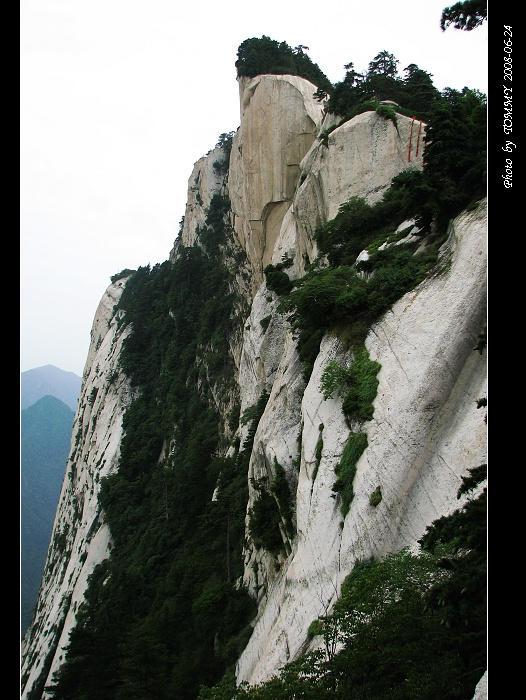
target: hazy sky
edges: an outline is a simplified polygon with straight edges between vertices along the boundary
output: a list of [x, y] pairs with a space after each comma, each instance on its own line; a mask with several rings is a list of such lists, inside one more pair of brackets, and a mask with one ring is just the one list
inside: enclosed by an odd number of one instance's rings
[[21, 0], [21, 89], [20, 146], [21, 372], [48, 364], [81, 376], [86, 360], [93, 317], [113, 273], [167, 260], [184, 214], [189, 179], [194, 163], [214, 147], [221, 133], [235, 131], [239, 125], [239, 98], [235, 64], [238, 46], [246, 39], [265, 35], [292, 46], [309, 46], [308, 54], [333, 83], [343, 80], [345, 64], [352, 62], [360, 72], [383, 49], [397, 57], [400, 74], [412, 62], [431, 74], [437, 89], [470, 87], [488, 93], [487, 23], [471, 32], [439, 29], [440, 12], [451, 3], [438, 0], [333, 0], [329, 2], [270, 0], [240, 4], [238, 0], [204, 0], [185, 4], [169, 0]]

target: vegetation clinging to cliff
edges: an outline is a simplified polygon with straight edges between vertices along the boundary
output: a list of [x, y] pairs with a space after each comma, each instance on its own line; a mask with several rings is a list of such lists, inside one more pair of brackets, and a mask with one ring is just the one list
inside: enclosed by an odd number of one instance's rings
[[326, 107], [327, 111], [341, 117], [343, 122], [353, 116], [361, 104], [367, 104], [373, 100], [377, 103], [385, 100], [393, 101], [401, 112], [427, 121], [431, 118], [434, 102], [441, 97], [439, 91], [434, 87], [431, 74], [411, 63], [404, 70], [404, 78], [398, 75], [398, 58], [386, 51], [380, 51], [369, 64], [367, 70], [358, 73], [353, 62], [344, 65], [345, 75], [342, 81], [335, 83], [332, 89], [328, 91]]
[[[328, 247], [329, 259], [339, 259], [343, 255], [350, 255], [346, 263], [309, 271], [304, 277], [296, 281], [291, 292], [280, 299], [279, 310], [288, 315], [294, 329], [298, 335], [299, 353], [306, 366], [306, 377], [310, 375], [313, 364], [319, 350], [319, 343], [323, 334], [328, 331], [337, 332], [348, 345], [357, 350], [361, 347], [370, 326], [404, 294], [422, 281], [437, 260], [437, 248], [431, 248], [427, 253], [414, 255], [419, 242], [417, 237], [413, 241], [373, 252], [363, 264], [354, 265], [358, 253], [344, 246], [337, 250], [335, 246]], [[378, 233], [374, 230], [357, 246], [367, 246]], [[351, 244], [355, 240], [352, 229], [350, 235]], [[345, 218], [346, 209], [342, 209], [341, 214]]]
[[253, 38], [247, 39], [240, 44], [237, 54], [238, 58], [235, 64], [238, 77], [244, 76], [251, 77], [264, 74], [284, 75], [282, 74], [297, 75], [306, 79], [322, 90], [330, 91], [332, 87], [330, 82], [320, 69], [317, 64], [313, 63], [307, 53], [308, 47], [301, 45], [293, 49], [285, 42], [278, 42], [264, 35], [260, 38]]
[[415, 553], [405, 549], [380, 560], [369, 560], [357, 564], [342, 585], [341, 596], [330, 614], [312, 622], [308, 636], [320, 635], [321, 648], [283, 666], [272, 680], [251, 687], [246, 682], [238, 686], [233, 675], [227, 675], [214, 687], [202, 686], [198, 700], [289, 700], [293, 698], [360, 700], [371, 697], [375, 700], [419, 700], [440, 698], [444, 700], [472, 700], [477, 683], [486, 669], [486, 530], [486, 488], [476, 495], [475, 489], [486, 479], [485, 464], [470, 471], [457, 495], [471, 492], [471, 497], [461, 509], [450, 516], [438, 519], [429, 527], [420, 542], [421, 550]]
[[[422, 281], [436, 263], [440, 244], [445, 240], [448, 222], [467, 206], [483, 197], [486, 192], [486, 97], [476, 91], [466, 89], [461, 92], [447, 89], [437, 102], [434, 111], [435, 117], [426, 129], [423, 171], [409, 169], [394, 177], [382, 199], [373, 205], [368, 204], [364, 198], [354, 197], [341, 206], [336, 217], [317, 229], [315, 235], [319, 251], [328, 263], [328, 267], [320, 266], [315, 260], [303, 278], [281, 285], [279, 310], [288, 315], [298, 335], [298, 352], [305, 365], [305, 377], [309, 377], [324, 332], [331, 331], [338, 333], [349, 347], [360, 348], [372, 323], [378, 320], [396, 301]], [[406, 232], [397, 233], [398, 227], [406, 220], [415, 221], [414, 236], [408, 242], [396, 243]], [[367, 256], [356, 262], [361, 251], [367, 251]], [[423, 236], [427, 236], [425, 249], [420, 250]]]
[[204, 247], [179, 248], [177, 261], [138, 269], [127, 282], [118, 306], [124, 312], [123, 325], [132, 327], [119, 358], [123, 370], [139, 392], [124, 416], [119, 470], [101, 481], [100, 504], [114, 541], [111, 558], [94, 569], [84, 603], [77, 612], [77, 623], [71, 634], [66, 659], [48, 692], [57, 699], [145, 698], [195, 700], [200, 683], [215, 683], [235, 662], [250, 636], [249, 622], [255, 611], [255, 603], [238, 581], [243, 571], [242, 553], [248, 495], [247, 473], [249, 445], [235, 445], [231, 455], [225, 458], [225, 417], [220, 415], [211, 391], [218, 392], [227, 407], [229, 395], [235, 401], [234, 364], [228, 340], [244, 322], [236, 312], [235, 281], [218, 252], [233, 243], [228, 238], [229, 201], [219, 194], [212, 201], [203, 230], [197, 235]]
[[[219, 254], [229, 236], [228, 198], [218, 195], [211, 203], [199, 247], [181, 248], [177, 262], [139, 269], [128, 282], [120, 304], [133, 328], [121, 357], [124, 370], [141, 393], [126, 414], [119, 471], [102, 483], [101, 502], [115, 542], [111, 559], [95, 570], [56, 686], [48, 691], [56, 698], [144, 697], [194, 699], [200, 683], [212, 685], [233, 665], [251, 632], [247, 624], [255, 608], [245, 591], [234, 586], [241, 572], [247, 495], [247, 469], [251, 444], [237, 445], [231, 457], [219, 457], [222, 424], [210, 393], [219, 384], [226, 393], [232, 389], [233, 364], [228, 345], [234, 302], [228, 270], [221, 265]], [[326, 331], [340, 332], [350, 346], [358, 350], [371, 323], [431, 271], [447, 218], [469, 199], [480, 195], [484, 172], [481, 165], [485, 104], [474, 91], [450, 92], [438, 100], [437, 120], [431, 123], [425, 172], [402, 173], [378, 206], [352, 199], [317, 235], [319, 247], [330, 266], [312, 269], [294, 285], [277, 265], [265, 270], [299, 334], [299, 353], [308, 368], [319, 350], [319, 341]], [[294, 678], [298, 668], [315, 679], [314, 698], [328, 678], [333, 692], [335, 675], [350, 663], [371, 672], [371, 677], [339, 678], [351, 699], [357, 683], [383, 682], [373, 670], [378, 661], [365, 630], [358, 631], [371, 659], [354, 646], [339, 660], [333, 654], [328, 670], [312, 656], [285, 670], [273, 687]], [[434, 246], [415, 256], [418, 240], [380, 250], [380, 243], [393, 242], [396, 226], [409, 216], [423, 222], [422, 236], [438, 221]], [[366, 442], [358, 432], [337, 471], [338, 485], [345, 510], [352, 500], [353, 467]], [[471, 659], [462, 667], [456, 645], [437, 633], [439, 653], [435, 670], [461, 667], [474, 677]], [[428, 613], [416, 599], [415, 608], [403, 606], [378, 619], [379, 627], [399, 629], [398, 621]], [[290, 72], [291, 64], [281, 60], [292, 53], [297, 65], [312, 68], [302, 46], [290, 51], [285, 44], [276, 72]], [[269, 486], [280, 499], [281, 518], [290, 523], [281, 471], [276, 467], [277, 480]], [[403, 666], [410, 688], [427, 667], [416, 665], [416, 672]], [[250, 75], [252, 54], [245, 52], [239, 75]], [[438, 675], [425, 681], [432, 696]], [[410, 646], [414, 640], [402, 634], [394, 639]], [[370, 257], [356, 263], [358, 253], [366, 248]], [[384, 638], [384, 650], [393, 657], [395, 650]], [[419, 639], [431, 659], [436, 652]], [[467, 120], [468, 129], [456, 128], [462, 119]], [[448, 600], [455, 613], [454, 589]], [[414, 603], [414, 590], [407, 591], [408, 601]], [[293, 72], [321, 85], [303, 72]], [[480, 662], [478, 646], [473, 657]], [[429, 81], [420, 74], [424, 88]]]

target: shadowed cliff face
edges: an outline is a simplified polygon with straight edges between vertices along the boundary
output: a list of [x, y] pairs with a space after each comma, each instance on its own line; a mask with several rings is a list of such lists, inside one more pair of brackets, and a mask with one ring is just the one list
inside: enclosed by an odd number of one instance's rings
[[[319, 387], [323, 371], [332, 359], [348, 365], [353, 358], [336, 337], [325, 335], [307, 383], [290, 323], [277, 310], [279, 297], [265, 285], [264, 267], [291, 258], [290, 279], [301, 277], [318, 252], [314, 236], [316, 227], [329, 221], [353, 195], [378, 202], [395, 175], [408, 168], [422, 169], [423, 142], [416, 144], [411, 119], [398, 115], [397, 126], [373, 112], [364, 113], [332, 130], [325, 146], [318, 137], [332, 119], [313, 98], [315, 86], [298, 76], [266, 76], [240, 80], [241, 124], [233, 140], [228, 174], [217, 173], [218, 148], [197, 162], [189, 179], [187, 204], [182, 232], [169, 256], [177, 261], [179, 247], [200, 244], [196, 229], [203, 228], [213, 195], [229, 196], [231, 204], [231, 237], [247, 257], [225, 261], [237, 276], [238, 287], [247, 309], [242, 333], [228, 339], [235, 365], [241, 416], [265, 394], [269, 397], [254, 437], [247, 476], [249, 495], [243, 581], [260, 605], [252, 636], [237, 665], [238, 681], [262, 682], [305, 648], [309, 623], [328, 612], [338, 596], [342, 582], [357, 562], [414, 544], [434, 520], [460, 506], [455, 497], [463, 476], [486, 459], [486, 424], [476, 401], [486, 394], [486, 356], [473, 351], [486, 315], [486, 202], [453, 220], [440, 255], [440, 271], [400, 299], [370, 331], [365, 342], [371, 358], [381, 366], [373, 417], [361, 426], [369, 444], [357, 463], [353, 502], [345, 518], [333, 491], [335, 472], [350, 433], [339, 398], [324, 399]], [[51, 541], [64, 533], [65, 549], [50, 548], [36, 618], [23, 646], [23, 674], [28, 674], [24, 699], [44, 666], [48, 649], [59, 641], [47, 678], [60, 666], [64, 647], [93, 566], [110, 554], [111, 538], [97, 507], [100, 478], [117, 468], [124, 414], [132, 399], [129, 383], [119, 370], [118, 359], [127, 331], [122, 331], [113, 311], [126, 282], [125, 278], [108, 287], [95, 315], [69, 460]], [[253, 483], [271, 476], [276, 462], [282, 467], [293, 496], [294, 534], [282, 530], [285, 551], [276, 556], [256, 547], [250, 536], [248, 514], [257, 496]], [[380, 485], [383, 497], [377, 508], [370, 505], [370, 495]], [[242, 444], [249, 427], [242, 422], [233, 429]]]

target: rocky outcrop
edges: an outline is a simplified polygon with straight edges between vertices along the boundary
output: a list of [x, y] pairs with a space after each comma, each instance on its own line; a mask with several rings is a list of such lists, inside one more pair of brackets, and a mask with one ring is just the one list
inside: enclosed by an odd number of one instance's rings
[[252, 289], [255, 294], [263, 279], [263, 270], [271, 261], [274, 248], [284, 216], [291, 204], [300, 175], [300, 164], [317, 137], [323, 116], [322, 106], [314, 99], [315, 86], [298, 76], [280, 75], [275, 76], [263, 75], [239, 84], [244, 87], [241, 99], [242, 111], [241, 124], [234, 138], [230, 162], [229, 181], [228, 185], [233, 214], [233, 224], [235, 233], [246, 252], [252, 267]]
[[179, 236], [174, 247], [170, 253], [169, 260], [174, 261], [177, 257], [177, 250], [180, 245], [191, 247], [197, 240], [197, 231], [205, 226], [207, 213], [214, 195], [223, 192], [226, 178], [218, 166], [224, 161], [224, 155], [221, 148], [215, 148], [195, 163], [192, 173], [188, 181], [187, 199], [184, 218]]
[[311, 261], [315, 257], [316, 251], [313, 241], [315, 229], [337, 215], [340, 206], [354, 196], [364, 197], [369, 204], [379, 201], [395, 176], [405, 169], [423, 169], [424, 123], [397, 113], [396, 123], [369, 110], [335, 128], [334, 117], [327, 115], [322, 125], [321, 137], [305, 157], [301, 165], [300, 186], [294, 200], [298, 232], [297, 240], [310, 247], [306, 251]]
[[[267, 75], [239, 81], [241, 124], [233, 139], [228, 172], [218, 165], [224, 155], [218, 147], [197, 162], [190, 177], [184, 222], [169, 259], [175, 262], [180, 246], [199, 244], [198, 231], [205, 226], [208, 209], [216, 193], [231, 199], [231, 239], [226, 247], [229, 268], [235, 271], [244, 323], [229, 343], [235, 366], [241, 416], [264, 395], [269, 398], [254, 437], [247, 478], [250, 487], [247, 514], [255, 500], [254, 482], [271, 476], [276, 462], [283, 467], [294, 500], [294, 534], [282, 530], [285, 552], [276, 558], [256, 547], [249, 537], [248, 518], [243, 581], [259, 603], [253, 634], [236, 667], [238, 681], [260, 683], [307, 648], [307, 630], [312, 621], [328, 612], [338, 597], [342, 583], [357, 562], [414, 545], [434, 520], [463, 505], [455, 498], [463, 475], [486, 460], [486, 423], [477, 401], [486, 395], [486, 357], [474, 350], [486, 316], [486, 201], [453, 220], [441, 251], [439, 271], [397, 302], [370, 331], [365, 342], [371, 358], [381, 365], [373, 418], [359, 428], [367, 434], [368, 446], [358, 462], [351, 508], [344, 518], [334, 491], [335, 471], [350, 432], [338, 398], [324, 399], [319, 387], [323, 370], [333, 358], [348, 365], [353, 358], [336, 337], [326, 335], [307, 383], [290, 324], [277, 310], [279, 297], [266, 286], [264, 268], [288, 258], [293, 262], [287, 272], [292, 279], [301, 276], [317, 254], [315, 229], [334, 217], [342, 204], [357, 195], [372, 203], [379, 200], [397, 174], [408, 168], [423, 168], [423, 124], [398, 114], [395, 122], [370, 110], [339, 126], [314, 98], [315, 86], [298, 76]], [[108, 287], [95, 316], [70, 453], [36, 614], [23, 646], [24, 699], [45, 666], [51, 675], [58, 666], [91, 570], [110, 553], [111, 539], [98, 506], [99, 479], [117, 469], [124, 414], [133, 396], [116, 363], [127, 331], [121, 331], [114, 309], [126, 280], [121, 279]], [[383, 500], [375, 508], [370, 504], [370, 494], [380, 486]], [[236, 434], [243, 443], [249, 428], [241, 420]], [[212, 393], [217, 406], [231, 402], [216, 394]]]

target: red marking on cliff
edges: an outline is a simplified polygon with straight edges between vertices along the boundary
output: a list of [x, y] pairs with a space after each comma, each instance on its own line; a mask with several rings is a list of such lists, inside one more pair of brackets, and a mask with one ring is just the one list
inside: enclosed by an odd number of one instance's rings
[[412, 142], [413, 126], [415, 119], [414, 115], [412, 118], [412, 120], [410, 132], [409, 146], [408, 149], [408, 162], [410, 162], [410, 158]]

